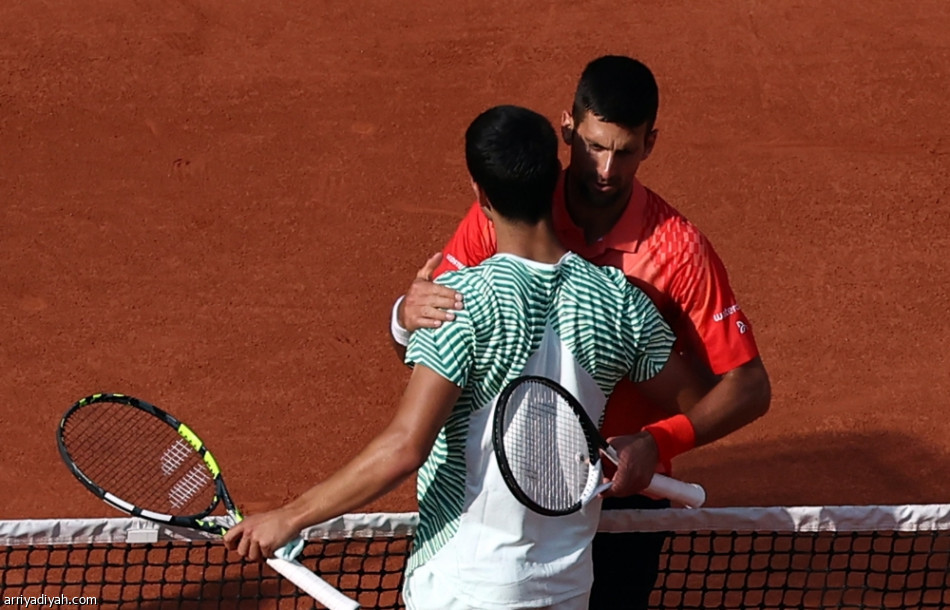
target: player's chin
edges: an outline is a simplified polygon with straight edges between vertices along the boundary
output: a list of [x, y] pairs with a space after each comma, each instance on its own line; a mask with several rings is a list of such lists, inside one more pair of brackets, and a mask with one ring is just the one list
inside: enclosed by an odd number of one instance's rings
[[606, 185], [595, 180], [586, 183], [585, 188], [586, 199], [590, 205], [598, 207], [609, 207], [616, 203], [623, 193], [623, 189], [615, 185]]
[[594, 191], [591, 195], [588, 200], [591, 206], [599, 208], [612, 208], [620, 199], [620, 194], [617, 192], [613, 192], [608, 194]]

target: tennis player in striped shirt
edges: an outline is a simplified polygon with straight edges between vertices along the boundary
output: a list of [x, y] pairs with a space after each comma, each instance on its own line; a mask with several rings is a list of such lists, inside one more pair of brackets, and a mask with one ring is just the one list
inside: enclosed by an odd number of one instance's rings
[[[466, 131], [466, 160], [475, 194], [497, 235], [497, 253], [476, 266], [443, 274], [438, 281], [463, 294], [466, 305], [452, 324], [415, 331], [409, 341], [405, 359], [414, 369], [392, 422], [347, 465], [282, 508], [249, 517], [227, 533], [226, 545], [252, 560], [267, 557], [306, 527], [354, 510], [393, 489], [417, 470], [420, 523], [409, 562], [403, 596], [408, 608], [421, 610], [549, 608], [587, 610], [592, 578], [590, 544], [599, 520], [600, 499], [570, 516], [548, 517], [533, 513], [519, 503], [504, 484], [493, 455], [490, 430], [492, 405], [506, 382], [522, 374], [537, 374], [556, 380], [579, 399], [594, 421], [600, 421], [608, 395], [620, 379], [629, 378], [657, 405], [667, 408], [677, 426], [690, 425], [681, 412], [703, 400], [704, 384], [673, 349], [674, 335], [649, 298], [614, 268], [595, 266], [561, 246], [551, 227], [551, 202], [560, 172], [556, 134], [548, 120], [531, 110], [501, 105], [479, 115]], [[655, 442], [649, 430], [616, 440], [622, 463], [613, 476], [613, 494], [633, 493], [647, 486], [655, 464], [638, 465], [624, 458], [638, 452], [637, 444]]]

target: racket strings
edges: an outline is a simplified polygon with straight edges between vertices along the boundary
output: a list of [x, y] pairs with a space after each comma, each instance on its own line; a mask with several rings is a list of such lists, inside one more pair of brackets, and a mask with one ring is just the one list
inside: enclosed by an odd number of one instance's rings
[[162, 420], [148, 413], [121, 403], [111, 402], [97, 402], [73, 412], [65, 423], [63, 430], [64, 445], [76, 467], [93, 483], [117, 497], [140, 508], [162, 513], [181, 515], [200, 515], [208, 512], [215, 499], [215, 483], [202, 458], [175, 430]]
[[569, 402], [553, 389], [541, 383], [527, 382], [515, 389], [509, 399], [505, 416], [504, 449], [510, 471], [517, 485], [529, 500], [545, 510], [570, 513], [583, 499], [592, 465], [589, 444], [583, 429]]
[[136, 422], [129, 422], [126, 413], [133, 411], [127, 407], [108, 408], [108, 420], [98, 421], [85, 411], [91, 409], [99, 410], [107, 405], [103, 403], [92, 407], [85, 407], [81, 417], [78, 412], [70, 418], [64, 431], [64, 442], [76, 466], [94, 483], [113, 494], [140, 507], [154, 508], [154, 499], [145, 505], [146, 498], [154, 491], [147, 487], [147, 478], [142, 469], [144, 463], [136, 461], [133, 451], [145, 454], [149, 451], [149, 440], [157, 438], [154, 434], [145, 435], [144, 441], [133, 448], [133, 441], [128, 432], [116, 434], [114, 430], [121, 426], [130, 426]]

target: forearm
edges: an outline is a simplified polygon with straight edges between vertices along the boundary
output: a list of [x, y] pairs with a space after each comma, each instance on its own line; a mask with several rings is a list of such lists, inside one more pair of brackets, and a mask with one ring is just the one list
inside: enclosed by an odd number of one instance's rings
[[415, 451], [405, 445], [395, 433], [387, 432], [370, 442], [356, 457], [327, 479], [315, 486], [287, 505], [286, 509], [295, 528], [299, 530], [352, 511], [384, 495], [398, 486], [418, 468], [421, 460]]

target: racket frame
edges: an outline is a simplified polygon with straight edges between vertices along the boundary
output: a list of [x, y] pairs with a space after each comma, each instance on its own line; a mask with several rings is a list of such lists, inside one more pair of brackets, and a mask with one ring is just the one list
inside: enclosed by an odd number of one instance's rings
[[[62, 459], [74, 476], [95, 495], [111, 506], [126, 513], [160, 523], [200, 530], [208, 533], [223, 536], [229, 528], [211, 519], [204, 519], [222, 503], [226, 511], [235, 523], [243, 519], [227, 489], [216, 460], [197, 435], [185, 424], [163, 410], [145, 401], [128, 395], [113, 393], [98, 393], [80, 399], [66, 411], [57, 430], [57, 445]], [[91, 405], [103, 402], [118, 403], [144, 412], [155, 417], [173, 429], [200, 457], [211, 475], [215, 490], [211, 503], [205, 510], [193, 515], [171, 515], [143, 508], [115, 495], [97, 484], [86, 475], [73, 460], [66, 446], [64, 430], [69, 418], [76, 412]]]
[[585, 423], [591, 421], [589, 416], [577, 400], [561, 386], [550, 379], [542, 376], [526, 375], [516, 378], [507, 384], [500, 394], [496, 403], [492, 429], [492, 437], [496, 457], [502, 477], [512, 494], [524, 505], [535, 512], [547, 516], [564, 516], [578, 511], [585, 503], [581, 500], [563, 509], [555, 509], [540, 505], [528, 496], [518, 483], [510, 465], [504, 443], [506, 412], [515, 405], [510, 405], [511, 395], [523, 384], [528, 382], [539, 383], [551, 389], [564, 398], [573, 411], [584, 431], [590, 462], [588, 476], [582, 498], [589, 494], [601, 481], [601, 473], [599, 449], [597, 442], [598, 435], [591, 435]]
[[[98, 393], [83, 398], [72, 405], [63, 416], [57, 430], [57, 445], [63, 461], [75, 477], [90, 491], [109, 505], [125, 513], [155, 522], [197, 530], [223, 537], [230, 528], [214, 520], [207, 518], [221, 503], [234, 524], [244, 519], [228, 491], [216, 460], [194, 431], [170, 414], [148, 402], [131, 396], [115, 393]], [[118, 497], [101, 487], [84, 474], [74, 462], [66, 447], [63, 433], [69, 417], [78, 410], [100, 402], [119, 403], [142, 411], [159, 419], [176, 431], [199, 455], [213, 477], [215, 492], [209, 507], [200, 513], [186, 516], [171, 515], [141, 508]], [[292, 583], [331, 610], [355, 610], [359, 608], [359, 604], [325, 581], [296, 560], [277, 557], [266, 558], [266, 563]]]
[[[601, 465], [599, 454], [601, 450], [615, 464], [619, 464], [619, 457], [615, 450], [603, 437], [587, 412], [573, 394], [551, 378], [535, 375], [523, 375], [513, 379], [505, 386], [496, 402], [492, 434], [496, 457], [502, 476], [511, 491], [519, 501], [529, 508], [541, 514], [551, 516], [561, 516], [574, 513], [587, 503], [583, 499], [590, 490], [594, 476], [600, 477]], [[521, 384], [529, 382], [541, 384], [554, 391], [569, 404], [585, 434], [590, 454], [591, 467], [582, 499], [565, 510], [554, 510], [540, 506], [528, 497], [521, 489], [511, 471], [504, 448], [504, 423], [509, 399]], [[651, 482], [641, 493], [653, 494], [679, 502], [688, 508], [697, 508], [703, 505], [706, 499], [706, 493], [703, 487], [697, 484], [684, 482], [658, 473], [653, 475]], [[602, 484], [597, 480], [592, 494], [588, 500], [609, 488], [611, 483]]]

